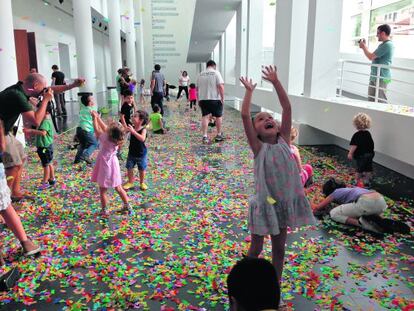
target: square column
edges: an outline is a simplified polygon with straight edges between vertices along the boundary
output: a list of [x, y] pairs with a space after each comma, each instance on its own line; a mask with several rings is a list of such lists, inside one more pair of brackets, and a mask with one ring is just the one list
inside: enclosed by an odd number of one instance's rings
[[306, 53], [305, 78], [304, 95], [309, 97], [328, 98], [335, 97], [336, 93], [338, 73], [338, 67], [341, 33], [342, 9], [343, 0], [334, 1], [330, 0], [310, 0], [309, 5], [307, 46]]
[[298, 0], [278, 0], [276, 3], [276, 19], [274, 59], [274, 64], [277, 66], [279, 78], [288, 93], [288, 94], [299, 95], [303, 93], [304, 79], [304, 73], [306, 50], [306, 45], [308, 9], [308, 1]]

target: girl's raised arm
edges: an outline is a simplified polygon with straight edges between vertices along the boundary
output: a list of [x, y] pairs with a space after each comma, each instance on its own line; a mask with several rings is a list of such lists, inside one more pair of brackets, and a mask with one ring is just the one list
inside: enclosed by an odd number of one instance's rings
[[289, 145], [290, 143], [290, 135], [292, 120], [291, 104], [287, 94], [278, 78], [277, 74], [277, 70], [275, 66], [266, 66], [264, 70], [262, 70], [263, 75], [263, 79], [264, 79], [272, 83], [278, 95], [279, 100], [282, 107], [282, 117], [281, 121], [280, 134]]
[[258, 139], [256, 131], [254, 128], [251, 116], [250, 109], [251, 101], [253, 92], [257, 84], [253, 84], [252, 80], [245, 77], [240, 77], [240, 81], [244, 86], [246, 90], [242, 105], [241, 114], [244, 127], [247, 138], [250, 146], [255, 156], [258, 154], [262, 145], [261, 141]]
[[[97, 111], [92, 110], [91, 113], [91, 114], [93, 118], [93, 123], [95, 134], [95, 135], [97, 138], [106, 131], [106, 125], [101, 119]], [[103, 128], [102, 126], [103, 123]]]

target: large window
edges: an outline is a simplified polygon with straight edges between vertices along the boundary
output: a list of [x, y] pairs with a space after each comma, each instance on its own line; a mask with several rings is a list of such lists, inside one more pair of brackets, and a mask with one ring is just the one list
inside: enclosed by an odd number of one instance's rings
[[369, 51], [373, 51], [378, 45], [376, 34], [377, 27], [382, 24], [389, 24], [392, 30], [391, 37], [395, 46], [395, 52], [394, 57], [405, 58], [414, 58], [413, 49], [414, 51], [414, 0], [348, 0], [344, 2], [343, 11], [344, 13], [342, 27], [341, 48], [341, 52], [354, 53], [359, 53], [358, 41], [361, 37], [367, 39]]

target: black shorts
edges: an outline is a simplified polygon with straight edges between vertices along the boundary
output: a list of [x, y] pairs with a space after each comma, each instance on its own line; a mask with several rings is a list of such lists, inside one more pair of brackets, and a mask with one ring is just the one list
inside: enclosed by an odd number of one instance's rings
[[211, 114], [215, 117], [221, 117], [223, 113], [223, 105], [221, 101], [222, 100], [200, 100], [199, 103], [202, 112], [202, 116], [205, 116]]
[[53, 159], [53, 145], [51, 145], [47, 147], [38, 147], [37, 149], [37, 153], [41, 161], [43, 167], [50, 165]]
[[357, 172], [359, 173], [368, 172], [372, 172], [373, 170], [373, 165], [372, 167], [373, 159], [375, 153], [365, 153], [367, 154], [360, 155], [355, 157], [356, 162], [357, 166]]

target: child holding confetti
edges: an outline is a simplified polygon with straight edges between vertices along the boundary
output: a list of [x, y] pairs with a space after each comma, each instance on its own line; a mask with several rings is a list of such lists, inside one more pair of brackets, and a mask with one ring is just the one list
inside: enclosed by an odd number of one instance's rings
[[290, 148], [290, 135], [292, 119], [290, 101], [278, 77], [275, 66], [266, 66], [262, 72], [263, 78], [273, 84], [282, 107], [282, 120], [280, 125], [268, 112], [259, 112], [252, 121], [250, 108], [253, 92], [257, 84], [253, 84], [252, 80], [247, 78], [239, 78], [246, 89], [241, 114], [244, 127], [247, 138], [254, 155], [254, 170], [256, 195], [250, 200], [248, 226], [251, 233], [251, 243], [248, 253], [249, 257], [258, 257], [263, 249], [264, 236], [270, 235], [272, 244], [272, 262], [276, 269], [279, 283], [281, 282], [287, 233], [287, 227], [292, 228], [315, 223], [310, 204], [305, 195], [296, 163], [292, 156]]
[[107, 126], [96, 111], [90, 111], [93, 118], [93, 123], [95, 134], [99, 141], [100, 145], [100, 150], [96, 160], [95, 166], [92, 173], [92, 182], [97, 182], [99, 186], [102, 210], [102, 214], [107, 217], [108, 213], [107, 208], [108, 201], [107, 192], [108, 188], [115, 188], [123, 202], [123, 210], [127, 210], [132, 215], [133, 211], [129, 205], [128, 201], [128, 197], [125, 191], [122, 187], [122, 182], [120, 168], [118, 159], [116, 155], [118, 148], [122, 145], [124, 138], [124, 131], [114, 124]]

